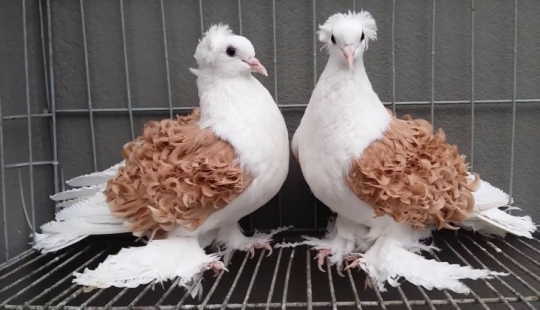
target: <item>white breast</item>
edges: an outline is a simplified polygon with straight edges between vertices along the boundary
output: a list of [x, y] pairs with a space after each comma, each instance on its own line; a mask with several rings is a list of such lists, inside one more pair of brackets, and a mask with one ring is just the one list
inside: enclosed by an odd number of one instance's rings
[[288, 132], [282, 115], [270, 94], [256, 79], [250, 76], [250, 79], [231, 80], [221, 83], [212, 85], [206, 93], [201, 92], [201, 106], [205, 105], [207, 114], [203, 114], [200, 123], [201, 127], [210, 128], [221, 138], [227, 141], [233, 146], [243, 167], [249, 171], [253, 178], [252, 182], [248, 188], [228, 206], [212, 214], [196, 232], [200, 233], [228, 224], [236, 222], [241, 218], [251, 213], [266, 203], [277, 194], [288, 174], [289, 158]]
[[[358, 198], [348, 187], [345, 181], [350, 169], [351, 159], [360, 157], [365, 149], [375, 140], [381, 137], [390, 122], [390, 116], [369, 85], [365, 87], [357, 80], [351, 77], [345, 78], [327, 77], [323, 75], [314, 91], [301, 123], [294, 137], [295, 143], [298, 150], [302, 172], [314, 195], [334, 211], [349, 218], [361, 220], [372, 218], [372, 208], [362, 203]], [[361, 207], [350, 207], [357, 204]]]

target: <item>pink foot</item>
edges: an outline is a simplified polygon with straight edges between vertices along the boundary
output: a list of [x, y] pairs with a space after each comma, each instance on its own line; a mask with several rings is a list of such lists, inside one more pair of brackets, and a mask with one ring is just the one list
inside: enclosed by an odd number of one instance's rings
[[[363, 255], [358, 253], [354, 253], [345, 258], [345, 260], [351, 262], [352, 260], [352, 263], [347, 266], [346, 266], [344, 270], [347, 270], [351, 268], [357, 268], [361, 269], [360, 264], [362, 260]], [[364, 290], [366, 290], [368, 286], [369, 288], [373, 288], [369, 276], [367, 276], [364, 283]]]
[[206, 264], [207, 269], [212, 269], [214, 272], [214, 277], [216, 277], [222, 271], [230, 272], [229, 271], [228, 269], [227, 269], [222, 261], [217, 260]]
[[314, 259], [316, 259], [318, 262], [318, 267], [320, 271], [325, 272], [326, 272], [322, 267], [324, 263], [327, 256], [331, 254], [331, 250], [329, 249], [320, 249]]
[[362, 258], [362, 254], [357, 253], [353, 253], [346, 257], [345, 256], [345, 261], [349, 262], [353, 262], [347, 266], [346, 266], [344, 270], [349, 270], [347, 269], [358, 267], [360, 270], [360, 263]]
[[272, 247], [268, 242], [264, 242], [262, 243], [257, 243], [252, 246], [249, 249], [250, 254], [251, 252], [250, 258], [253, 258], [255, 254], [255, 249], [265, 249], [269, 251], [267, 257], [271, 255], [273, 251]]

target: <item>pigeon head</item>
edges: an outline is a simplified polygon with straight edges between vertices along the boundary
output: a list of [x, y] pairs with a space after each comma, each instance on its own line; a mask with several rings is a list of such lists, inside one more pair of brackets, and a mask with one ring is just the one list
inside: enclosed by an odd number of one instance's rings
[[190, 70], [197, 75], [200, 70], [209, 70], [214, 74], [225, 76], [236, 76], [242, 74], [248, 74], [251, 72], [257, 72], [267, 76], [267, 71], [255, 56], [255, 51], [253, 45], [247, 38], [234, 34], [227, 25], [219, 24], [212, 25], [199, 42], [194, 56], [199, 66], [199, 70]]
[[330, 16], [324, 24], [319, 27], [319, 39], [327, 49], [331, 57], [347, 66], [352, 71], [355, 60], [362, 57], [365, 50], [367, 50], [369, 41], [376, 40], [377, 36], [377, 27], [375, 21], [369, 12], [363, 10], [357, 13], [349, 11], [348, 13], [338, 13]]

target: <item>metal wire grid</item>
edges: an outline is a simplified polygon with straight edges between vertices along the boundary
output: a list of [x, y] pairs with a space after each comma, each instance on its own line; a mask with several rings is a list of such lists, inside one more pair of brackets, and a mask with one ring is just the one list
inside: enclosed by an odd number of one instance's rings
[[[166, 65], [168, 100], [168, 108], [132, 107], [128, 59], [126, 44], [124, 5], [124, 0], [119, 0], [127, 92], [127, 108], [93, 108], [89, 74], [88, 50], [86, 37], [85, 10], [85, 1], [79, 0], [82, 23], [82, 29], [88, 103], [88, 109], [57, 109], [55, 99], [55, 84], [53, 40], [51, 6], [51, 0], [42, 0], [46, 9], [44, 13], [40, 5], [41, 39], [43, 50], [43, 64], [46, 69], [44, 79], [46, 84], [48, 111], [44, 113], [30, 113], [30, 88], [28, 80], [28, 57], [26, 12], [27, 0], [21, 0], [23, 11], [22, 17], [24, 40], [24, 65], [27, 114], [21, 115], [3, 115], [0, 102], [0, 129], [5, 121], [25, 119], [27, 123], [28, 135], [29, 161], [10, 164], [4, 162], [4, 150], [3, 131], [0, 137], [0, 167], [2, 192], [6, 193], [5, 171], [9, 169], [19, 169], [27, 167], [30, 180], [29, 188], [30, 196], [29, 206], [32, 229], [36, 228], [34, 192], [34, 166], [52, 166], [54, 170], [54, 188], [57, 193], [62, 176], [58, 163], [57, 120], [58, 116], [75, 115], [88, 115], [91, 129], [91, 140], [94, 170], [98, 169], [97, 162], [96, 139], [94, 131], [94, 116], [98, 114], [128, 114], [132, 139], [135, 135], [134, 113], [169, 112], [170, 117], [176, 112], [188, 112], [191, 108], [184, 107], [173, 107], [172, 102], [166, 23], [163, 0], [160, 0], [164, 50], [164, 61]], [[475, 42], [474, 32], [475, 1], [471, 0], [471, 89], [472, 95], [470, 100], [446, 100], [436, 101], [434, 95], [435, 63], [435, 25], [436, 17], [435, 10], [436, 0], [432, 0], [432, 14], [431, 79], [431, 101], [396, 101], [394, 32], [395, 34], [395, 0], [392, 1], [392, 102], [386, 102], [395, 112], [396, 106], [419, 105], [429, 105], [431, 109], [431, 121], [434, 122], [434, 105], [455, 104], [471, 105], [471, 146], [470, 163], [474, 166], [475, 118], [474, 110], [477, 104], [499, 103], [503, 104], [512, 103], [512, 131], [509, 192], [511, 197], [513, 192], [516, 107], [516, 103], [540, 103], [540, 99], [516, 99], [517, 45], [518, 0], [514, 0], [513, 85], [513, 95], [511, 99], [486, 100], [475, 100], [474, 46]], [[32, 119], [45, 118], [50, 119], [53, 159], [45, 161], [35, 161], [32, 152]], [[274, 60], [274, 98], [278, 98], [277, 70], [278, 70], [276, 39], [276, 0], [272, 0]], [[317, 82], [316, 0], [313, 0], [313, 83]], [[2, 216], [4, 227], [4, 241], [6, 249], [6, 261], [11, 258], [9, 251], [9, 238], [7, 228], [7, 210], [4, 194]], [[290, 105], [278, 103], [279, 107], [283, 110], [306, 108], [306, 104]], [[203, 0], [199, 0], [201, 34], [204, 30]], [[242, 1], [238, 0], [238, 15], [241, 33], [242, 31]], [[315, 211], [313, 231], [319, 229], [317, 222], [317, 214]], [[280, 225], [284, 221], [280, 215]], [[250, 220], [250, 229], [254, 225]], [[353, 9], [357, 3], [353, 1]]]
[[540, 306], [540, 260], [540, 241], [538, 234], [534, 240], [526, 241], [512, 237], [505, 239], [489, 239], [461, 232], [456, 236], [451, 232], [445, 232], [435, 239], [444, 251], [435, 255], [434, 259], [506, 272], [509, 276], [479, 281], [465, 281], [473, 291], [470, 295], [460, 295], [445, 291], [429, 291], [404, 282], [399, 288], [389, 288], [388, 292], [368, 289], [363, 291], [365, 274], [355, 270], [346, 272], [344, 277], [340, 277], [335, 271], [323, 273], [318, 270], [313, 259], [314, 253], [304, 247], [276, 249], [269, 258], [266, 251], [258, 251], [254, 259], [249, 259], [249, 253], [237, 252], [228, 263], [229, 273], [220, 273], [215, 279], [208, 274], [201, 280], [204, 288], [201, 300], [193, 300], [189, 295], [189, 290], [180, 289], [176, 281], [154, 286], [150, 284], [134, 289], [108, 288], [85, 293], [81, 287], [71, 283], [72, 272], [94, 267], [109, 254], [115, 253], [122, 247], [133, 245], [130, 237], [120, 242], [105, 239], [100, 242], [89, 240], [55, 254], [40, 255], [33, 251], [27, 251], [8, 264], [0, 265], [0, 308], [5, 309], [209, 309], [274, 309], [278, 308], [337, 309], [411, 309], [418, 306], [422, 309], [535, 309]]

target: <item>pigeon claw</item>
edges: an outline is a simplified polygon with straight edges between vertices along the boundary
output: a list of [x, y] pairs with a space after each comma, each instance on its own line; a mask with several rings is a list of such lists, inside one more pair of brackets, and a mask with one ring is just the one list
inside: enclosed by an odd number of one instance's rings
[[214, 272], [214, 277], [216, 277], [223, 271], [229, 272], [229, 271], [225, 266], [223, 262], [218, 260], [219, 261], [214, 261], [206, 264], [207, 268], [208, 269], [212, 269]]
[[249, 248], [250, 256], [250, 258], [253, 258], [255, 255], [255, 249], [264, 249], [269, 251], [267, 257], [271, 255], [273, 253], [273, 249], [271, 245], [267, 242], [263, 242], [261, 243], [257, 243]]
[[361, 269], [360, 264], [362, 260], [362, 254], [356, 253], [352, 253], [352, 254], [346, 257], [345, 260], [351, 262], [352, 260], [352, 263], [345, 267], [345, 271], [351, 268], [359, 267], [357, 268]]
[[364, 290], [367, 290], [368, 286], [371, 290], [373, 288], [371, 282], [370, 278], [368, 277], [366, 277], [364, 284]]
[[341, 267], [337, 267], [339, 268], [336, 268], [337, 274], [341, 277], [345, 277], [345, 276], [342, 272], [342, 270], [345, 270]]
[[330, 249], [320, 249], [314, 259], [315, 259], [319, 262], [317, 262], [318, 266], [318, 269], [323, 272], [327, 272], [322, 267], [324, 263], [327, 256], [331, 253]]

